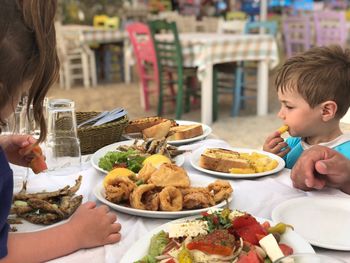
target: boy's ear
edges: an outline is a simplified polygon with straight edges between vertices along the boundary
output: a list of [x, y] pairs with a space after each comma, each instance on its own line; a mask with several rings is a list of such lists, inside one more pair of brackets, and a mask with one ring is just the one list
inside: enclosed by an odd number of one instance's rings
[[336, 118], [335, 117], [337, 110], [337, 106], [336, 102], [332, 101], [326, 101], [321, 104], [321, 109], [322, 113], [321, 116], [323, 120], [324, 121], [328, 121], [334, 118]]

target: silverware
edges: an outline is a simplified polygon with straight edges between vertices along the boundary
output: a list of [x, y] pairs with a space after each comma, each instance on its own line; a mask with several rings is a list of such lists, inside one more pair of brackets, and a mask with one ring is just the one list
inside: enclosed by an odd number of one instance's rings
[[101, 113], [94, 117], [87, 120], [83, 122], [78, 125], [77, 124], [77, 128], [79, 128], [89, 123], [97, 120], [101, 118], [102, 118], [108, 114], [110, 113], [107, 111], [105, 111]]
[[112, 111], [107, 115], [100, 119], [95, 123], [91, 126], [98, 126], [112, 121], [122, 117], [126, 115], [128, 113], [122, 108], [118, 108]]

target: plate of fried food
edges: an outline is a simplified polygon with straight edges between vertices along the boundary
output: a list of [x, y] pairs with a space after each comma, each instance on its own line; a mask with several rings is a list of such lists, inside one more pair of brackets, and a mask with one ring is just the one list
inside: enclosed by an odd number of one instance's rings
[[191, 121], [177, 120], [173, 120], [167, 119], [160, 117], [147, 117], [139, 119], [130, 121], [128, 125], [125, 129], [124, 137], [129, 139], [133, 139], [152, 138], [157, 139], [166, 138], [168, 143], [172, 145], [181, 145], [186, 144], [205, 139], [209, 135], [211, 134], [212, 130], [209, 126], [201, 123]]
[[105, 146], [94, 153], [91, 159], [91, 163], [94, 168], [103, 173], [106, 174], [115, 168], [120, 167], [127, 168], [136, 173], [142, 168], [144, 160], [153, 155], [158, 155], [162, 160], [167, 159], [179, 166], [183, 165], [185, 158], [183, 154], [186, 151], [179, 150], [174, 146], [167, 144], [166, 139], [158, 139], [160, 140], [152, 139], [145, 140], [131, 139], [133, 140], [122, 141]]
[[68, 185], [60, 189], [46, 188], [45, 189], [36, 187], [27, 191], [26, 183], [23, 184], [23, 188], [18, 193], [14, 194], [12, 207], [11, 208], [11, 212], [8, 218], [8, 222], [10, 226], [10, 231], [15, 232], [32, 232], [41, 230], [52, 227], [65, 222], [73, 214], [83, 201], [83, 195], [76, 195], [76, 192], [79, 190], [83, 176], [79, 176], [76, 180], [75, 185], [71, 186]]
[[148, 163], [141, 169], [137, 175], [124, 168], [118, 168], [110, 172], [104, 179], [102, 184], [98, 185], [94, 188], [94, 193], [97, 199], [118, 211], [133, 215], [155, 218], [176, 218], [196, 214], [206, 210], [210, 207], [222, 207], [231, 201], [231, 197], [233, 190], [229, 182], [224, 180], [217, 180], [205, 186], [202, 182], [191, 181], [186, 171], [181, 167], [174, 164], [165, 163], [156, 168], [152, 164]]
[[203, 147], [192, 152], [190, 159], [191, 165], [196, 169], [211, 175], [233, 179], [234, 178], [254, 178], [273, 174], [282, 170], [285, 166], [285, 161], [280, 157], [274, 154], [260, 150], [241, 148], [207, 148]]
[[192, 263], [209, 262], [274, 262], [283, 256], [298, 253], [316, 253], [311, 245], [289, 227], [286, 227], [284, 232], [281, 227], [285, 223], [279, 223], [275, 225], [271, 221], [251, 215], [246, 212], [226, 208], [224, 209], [209, 210], [200, 215], [183, 218], [171, 221], [156, 228], [144, 235], [125, 252], [120, 263], [139, 262], [153, 262], [157, 263], [168, 262], [184, 262], [183, 258], [190, 258]]

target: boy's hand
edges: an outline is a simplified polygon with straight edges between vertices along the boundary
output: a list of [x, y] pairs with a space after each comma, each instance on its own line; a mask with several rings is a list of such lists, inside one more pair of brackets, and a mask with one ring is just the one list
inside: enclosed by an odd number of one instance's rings
[[283, 157], [290, 151], [290, 147], [288, 145], [281, 136], [281, 134], [279, 131], [275, 131], [275, 132], [268, 136], [263, 146], [263, 150], [277, 155], [281, 157]]

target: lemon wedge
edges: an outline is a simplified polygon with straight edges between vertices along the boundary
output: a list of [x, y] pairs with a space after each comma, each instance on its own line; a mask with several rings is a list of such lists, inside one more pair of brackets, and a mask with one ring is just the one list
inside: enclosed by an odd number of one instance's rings
[[133, 176], [135, 175], [134, 172], [126, 168], [116, 168], [112, 170], [104, 177], [103, 184], [106, 189], [107, 185], [111, 184], [111, 183], [115, 177], [116, 178], [118, 176], [125, 176], [130, 177], [128, 176]]
[[143, 161], [143, 165], [147, 164], [151, 164], [153, 166], [158, 169], [162, 164], [167, 163], [171, 164], [172, 162], [169, 158], [163, 155], [159, 154], [155, 154], [148, 157]]

